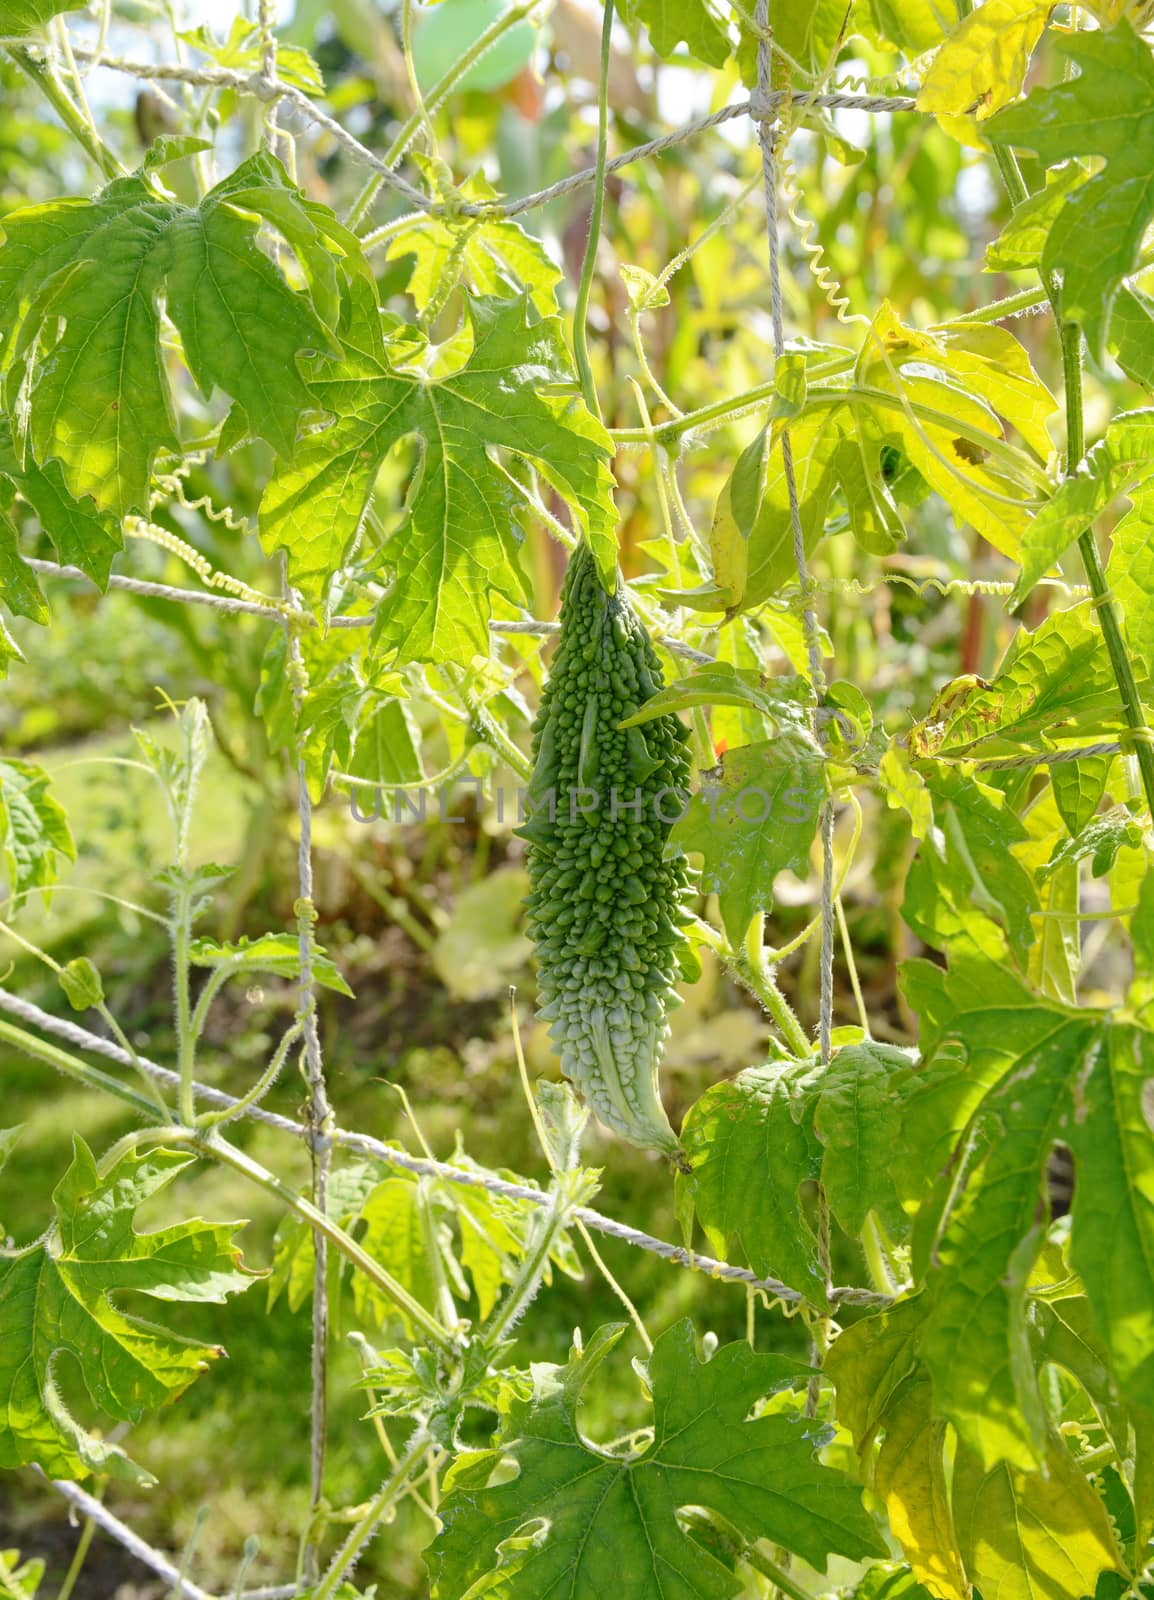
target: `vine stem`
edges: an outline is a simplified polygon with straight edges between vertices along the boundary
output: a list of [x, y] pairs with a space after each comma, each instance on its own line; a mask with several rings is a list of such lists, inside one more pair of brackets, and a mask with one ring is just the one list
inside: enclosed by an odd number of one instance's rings
[[691, 1509], [681, 1514], [686, 1521], [704, 1530], [723, 1547], [729, 1556], [740, 1559], [761, 1575], [770, 1579], [778, 1591], [792, 1600], [813, 1600], [813, 1596], [796, 1582], [783, 1566], [773, 1560], [754, 1545], [748, 1542], [727, 1526], [722, 1527], [714, 1517], [701, 1510]]
[[[426, 120], [468, 72], [506, 33], [526, 19], [542, 0], [524, 0], [496, 18], [451, 65], [424, 98], [423, 104], [409, 115], [383, 157], [384, 165], [391, 168], [403, 157], [421, 124], [423, 111]], [[348, 228], [355, 230], [365, 218], [384, 182], [382, 175], [374, 173], [356, 198], [346, 220]], [[376, 230], [373, 236], [374, 241], [383, 230]], [[367, 239], [364, 247], [370, 247]]]
[[39, 61], [27, 49], [9, 48], [8, 54], [18, 69], [36, 85], [81, 147], [107, 179], [123, 176], [126, 170], [115, 155], [99, 138], [92, 126], [72, 100], [49, 63]]
[[608, 134], [608, 83], [613, 21], [615, 9], [614, 0], [604, 0], [600, 53], [598, 99], [598, 139], [589, 228], [575, 304], [573, 338], [575, 360], [585, 401], [592, 414], [601, 420], [602, 414], [589, 358], [587, 318], [600, 238], [604, 205]]
[[743, 970], [753, 991], [768, 1013], [795, 1055], [803, 1060], [811, 1054], [810, 1041], [801, 1024], [781, 992], [766, 957], [764, 941], [765, 915], [760, 911], [754, 918], [746, 935], [744, 958], [733, 953]]
[[344, 1575], [356, 1561], [374, 1533], [380, 1521], [396, 1500], [423, 1459], [432, 1441], [426, 1429], [422, 1426], [415, 1429], [402, 1455], [397, 1459], [395, 1467], [350, 1532], [331, 1562], [320, 1583], [312, 1592], [312, 1600], [331, 1600]]
[[[1126, 720], [1136, 736], [1134, 745], [1148, 810], [1154, 820], [1154, 744], [1147, 736], [1148, 726], [1118, 612], [1108, 588], [1092, 526], [1082, 530], [1077, 542]], [[1043, 287], [1053, 312], [1061, 346], [1067, 431], [1066, 477], [1074, 476], [1085, 454], [1082, 336], [1079, 324], [1063, 319], [1060, 303], [1060, 285], [1052, 272], [1041, 272]], [[994, 154], [1013, 209], [1030, 196], [1013, 150], [995, 145]]]

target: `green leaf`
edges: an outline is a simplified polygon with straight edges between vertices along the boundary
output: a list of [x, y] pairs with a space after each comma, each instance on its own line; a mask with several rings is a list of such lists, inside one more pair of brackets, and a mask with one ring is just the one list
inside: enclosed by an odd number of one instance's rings
[[[295, 351], [333, 347], [321, 312], [336, 315], [334, 252], [352, 260], [356, 245], [320, 207], [303, 199], [274, 158], [264, 152], [246, 161], [192, 209], [162, 196], [144, 176], [117, 179], [91, 200], [58, 201], [7, 215], [0, 256], [0, 332], [4, 338], [8, 411], [18, 416], [36, 462], [59, 460], [68, 491], [78, 499], [91, 494], [100, 510], [147, 512], [150, 475], [157, 452], [178, 450], [175, 419], [160, 344], [159, 298], [180, 333], [189, 370], [206, 396], [217, 386], [240, 402], [253, 429], [281, 452], [289, 451], [309, 395], [293, 364]], [[278, 230], [296, 252], [310, 288], [295, 293], [260, 246], [255, 212]]]
[[706, 1233], [714, 1253], [725, 1259], [734, 1240], [758, 1276], [773, 1276], [799, 1291], [814, 1304], [824, 1305], [826, 1296], [815, 1233], [801, 1201], [801, 1185], [816, 1182], [821, 1174], [822, 1148], [814, 1130], [808, 1064], [787, 1062], [751, 1068], [708, 1089], [689, 1110], [682, 1125], [681, 1142], [691, 1171], [678, 1185]]
[[7, 870], [10, 894], [17, 898], [31, 889], [48, 886], [56, 877], [58, 856], [75, 861], [76, 851], [63, 808], [50, 792], [50, 776], [39, 766], [21, 761], [0, 760], [0, 847]]
[[104, 991], [99, 971], [87, 957], [77, 957], [67, 963], [58, 973], [58, 980], [72, 1009], [82, 1011], [102, 1003], [104, 999]]
[[424, 776], [420, 756], [420, 735], [415, 719], [404, 700], [390, 696], [370, 697], [361, 712], [355, 728], [353, 753], [348, 764], [350, 774], [386, 787], [391, 785], [419, 783]]
[[730, 706], [748, 708], [784, 727], [801, 729], [808, 724], [814, 701], [813, 689], [806, 679], [796, 675], [769, 678], [755, 670], [738, 668], [721, 661], [694, 670], [691, 674], [667, 685], [649, 698], [635, 714], [619, 725], [624, 728], [636, 726], [671, 712], [702, 706]]
[[[252, 939], [243, 937], [237, 941], [223, 944], [209, 938], [193, 940], [188, 949], [192, 964], [214, 968], [230, 968], [241, 974], [263, 972], [286, 978], [297, 978], [300, 974], [300, 950], [297, 935], [288, 933], [269, 933]], [[312, 947], [311, 968], [314, 981], [321, 986], [352, 998], [351, 990], [333, 962], [317, 944]]]
[[[443, 1600], [469, 1592], [529, 1600], [562, 1590], [573, 1600], [600, 1600], [620, 1587], [624, 1573], [637, 1593], [675, 1593], [687, 1600], [725, 1600], [740, 1593], [738, 1579], [682, 1530], [675, 1513], [686, 1504], [717, 1511], [749, 1539], [768, 1538], [822, 1570], [831, 1552], [856, 1558], [884, 1553], [854, 1485], [817, 1460], [816, 1453], [831, 1431], [783, 1405], [748, 1420], [757, 1402], [796, 1378], [800, 1369], [781, 1357], [755, 1353], [744, 1342], [724, 1346], [707, 1364], [698, 1361], [691, 1324], [681, 1320], [657, 1341], [648, 1364], [654, 1414], [653, 1440], [626, 1456], [598, 1448], [582, 1437], [576, 1416], [583, 1388], [624, 1329], [604, 1328], [564, 1367], [536, 1366], [532, 1399], [511, 1403], [493, 1450], [459, 1458], [440, 1508], [443, 1530], [428, 1554], [434, 1595]], [[490, 1481], [503, 1458], [516, 1464], [513, 1481]]]
[[988, 0], [964, 17], [935, 55], [918, 95], [918, 110], [940, 114], [989, 116], [1014, 99], [1021, 89], [1035, 47], [1045, 27], [1050, 8], [1048, 0]]
[[[0, 417], [0, 478], [6, 478], [35, 513], [45, 533], [51, 538], [62, 564], [78, 566], [102, 589], [106, 589], [113, 558], [123, 547], [123, 538], [117, 518], [98, 510], [90, 497], [77, 500], [67, 487], [59, 462], [53, 460], [41, 469], [26, 451], [22, 463], [13, 445], [8, 419]], [[5, 521], [0, 515], [0, 538]]]
[[1050, 229], [1059, 211], [1075, 188], [1086, 180], [1086, 173], [1077, 162], [1072, 161], [1047, 172], [1045, 187], [1031, 195], [1013, 209], [1000, 235], [986, 247], [985, 269], [992, 272], [1028, 270], [1039, 266]]
[[1154, 1151], [1151, 1133], [1151, 1083], [1154, 1078], [1154, 1034], [1121, 1021], [1105, 1029], [1084, 1063], [1083, 1075], [1071, 1085], [1071, 1109], [1066, 1136], [1076, 1162], [1071, 1255], [1085, 1286], [1094, 1323], [1109, 1355], [1110, 1363], [1124, 1397], [1148, 1416], [1154, 1416]]
[[1065, 479], [1035, 517], [1022, 542], [1020, 557], [1022, 569], [1010, 602], [1016, 606], [1119, 493], [1127, 493], [1150, 476], [1154, 457], [1154, 410], [1139, 410], [1117, 415], [1071, 476]]
[[616, 546], [607, 436], [576, 396], [547, 392], [572, 386], [572, 370], [556, 320], [532, 322], [525, 300], [470, 302], [471, 353], [465, 364], [441, 377], [429, 375], [419, 363], [433, 360], [436, 351], [414, 353], [412, 328], [390, 337], [370, 290], [355, 286], [350, 319], [342, 331], [344, 359], [317, 358], [308, 364], [312, 402], [334, 417], [331, 426], [302, 440], [291, 461], [278, 465], [261, 504], [261, 530], [266, 552], [287, 549], [292, 579], [314, 603], [321, 600], [333, 575], [354, 550], [380, 465], [396, 442], [416, 434], [423, 454], [403, 525], [384, 548], [396, 581], [378, 607], [375, 641], [383, 651], [403, 651], [407, 659], [462, 659], [489, 651], [488, 624], [494, 590], [516, 604], [525, 601], [525, 580], [517, 565], [516, 495], [489, 453], [498, 448], [529, 458], [569, 503], [578, 526], [590, 539], [603, 575], [614, 570]]
[[[43, 1560], [33, 1559], [21, 1563], [19, 1551], [12, 1549], [0, 1550], [0, 1597], [4, 1600], [34, 1600], [44, 1574], [45, 1564]], [[4, 13], [0, 9], [0, 18]]]
[[[294, 1313], [307, 1302], [313, 1290], [315, 1257], [313, 1229], [293, 1212], [286, 1212], [277, 1227], [274, 1243], [272, 1268], [267, 1281], [267, 1307], [270, 1312], [281, 1295], [285, 1292], [289, 1310]], [[327, 1214], [346, 1231], [353, 1226], [367, 1197], [381, 1180], [382, 1168], [378, 1162], [352, 1161], [335, 1166], [329, 1176], [326, 1198]], [[339, 1275], [341, 1259], [330, 1252], [330, 1264]]]
[[666, 59], [674, 55], [683, 40], [691, 56], [708, 66], [721, 67], [730, 55], [730, 41], [726, 30], [706, 0], [631, 0], [630, 9], [646, 26], [655, 51]]
[[690, 800], [686, 814], [671, 828], [669, 848], [703, 856], [702, 890], [718, 895], [723, 923], [732, 946], [739, 946], [754, 915], [773, 906], [773, 885], [778, 873], [788, 868], [802, 878], [808, 874], [809, 851], [826, 791], [822, 757], [810, 735], [795, 729], [775, 739], [725, 752], [716, 771]]
[[116, 1445], [100, 1441], [69, 1414], [57, 1385], [56, 1365], [65, 1353], [78, 1368], [93, 1402], [114, 1420], [135, 1423], [151, 1410], [182, 1392], [222, 1350], [170, 1334], [161, 1326], [126, 1316], [112, 1297], [129, 1290], [162, 1301], [220, 1302], [251, 1283], [232, 1241], [237, 1223], [210, 1225], [196, 1219], [142, 1235], [132, 1228], [136, 1208], [194, 1162], [192, 1154], [156, 1148], [125, 1152], [102, 1174], [84, 1140], [74, 1135], [74, 1160], [54, 1191], [54, 1224], [36, 1243], [0, 1261], [0, 1403], [7, 1425], [0, 1437], [0, 1466], [10, 1468], [36, 1462], [47, 1475], [78, 1479], [100, 1471], [152, 1482]]
[[[391, 261], [410, 256], [415, 260], [407, 287], [420, 317], [425, 315], [431, 304], [444, 305], [447, 294], [461, 277], [475, 295], [507, 298], [525, 288], [542, 318], [557, 312], [556, 289], [562, 275], [540, 239], [528, 234], [515, 220], [498, 217], [444, 217], [423, 213], [412, 216], [390, 241], [386, 259]], [[497, 191], [479, 174], [454, 187], [447, 169], [437, 162], [435, 172], [444, 174], [444, 189], [471, 203], [482, 204], [498, 199]], [[425, 161], [426, 172], [434, 165]]]
[[55, 17], [64, 13], [84, 9], [83, 0], [0, 0], [0, 34], [18, 36], [40, 30]]
[[1154, 389], [1154, 300], [1139, 290], [1123, 285], [1118, 291], [1112, 306], [1108, 340], [1109, 349], [1126, 375], [1147, 389]]
[[870, 0], [870, 9], [876, 28], [883, 37], [914, 57], [920, 56], [940, 43], [947, 24], [944, 19], [954, 20], [952, 13], [945, 11], [933, 0]]
[[850, 1234], [861, 1234], [868, 1212], [876, 1212], [899, 1238], [906, 1232], [906, 1221], [892, 1175], [894, 1153], [902, 1125], [901, 1101], [915, 1079], [910, 1051], [865, 1041], [837, 1049], [828, 1066], [807, 1062], [772, 1063], [747, 1070], [707, 1090], [686, 1115], [681, 1138], [691, 1172], [680, 1182], [683, 1198], [691, 1204], [716, 1253], [726, 1258], [734, 1239], [758, 1274], [775, 1276], [820, 1305], [825, 1295], [815, 1237], [803, 1197], [803, 1186], [820, 1179], [838, 1223]]
[[1115, 525], [1111, 534], [1111, 547], [1106, 569], [1107, 583], [1120, 608], [1126, 640], [1136, 661], [1142, 662], [1154, 632], [1154, 490], [1145, 485], [1134, 493], [1132, 507]]
[[946, 686], [937, 696], [925, 720], [911, 731], [908, 742], [914, 755], [986, 758], [1095, 738], [1121, 723], [1122, 712], [1108, 654], [1091, 601], [1052, 613], [1036, 630], [1018, 629], [992, 682], [966, 676]]
[[1039, 909], [1038, 895], [1028, 870], [1016, 859], [1011, 846], [1024, 842], [1028, 835], [1002, 792], [957, 769], [938, 767], [925, 772], [926, 785], [933, 799], [936, 828], [925, 837], [907, 876], [902, 915], [912, 929], [936, 949], [962, 943], [997, 959], [1008, 946], [1022, 960], [1035, 938], [1031, 918]]
[[815, 1131], [824, 1148], [821, 1177], [834, 1217], [849, 1234], [861, 1234], [868, 1212], [876, 1212], [892, 1233], [901, 1238], [906, 1222], [892, 1178], [893, 1153], [901, 1128], [901, 1094], [909, 1081], [916, 1052], [868, 1040], [839, 1049], [817, 1076]]
[[1027, 1278], [1041, 1245], [1046, 1218], [1045, 1166], [1056, 1142], [1072, 1150], [1077, 1172], [1072, 1212], [1071, 1257], [1085, 1285], [1091, 1316], [1122, 1394], [1134, 1406], [1154, 1415], [1154, 1162], [1144, 1088], [1154, 1074], [1154, 1036], [1123, 1018], [1047, 1002], [996, 963], [955, 960], [947, 975], [920, 962], [907, 967], [906, 992], [922, 1018], [927, 1065], [925, 1087], [907, 1098], [904, 1117], [905, 1166], [920, 1165], [928, 1180], [952, 1159], [964, 1163], [952, 1178], [948, 1208], [939, 1219], [927, 1278], [928, 1312], [922, 1350], [934, 1380], [936, 1402], [987, 1467], [1002, 1459], [1028, 1469], [1042, 1462], [1047, 1422], [1028, 1343]]
[[[450, 1243], [436, 1214], [434, 1187], [427, 1179], [400, 1174], [382, 1179], [364, 1200], [358, 1215], [363, 1227], [359, 1240], [367, 1252], [422, 1305], [435, 1312], [438, 1287], [443, 1280]], [[371, 1317], [382, 1327], [399, 1316], [410, 1339], [416, 1332], [405, 1316], [368, 1278], [356, 1273], [352, 1280], [354, 1303], [359, 1318]]]
[[1103, 354], [1112, 303], [1122, 281], [1136, 269], [1143, 234], [1154, 213], [1154, 64], [1148, 44], [1123, 20], [1107, 32], [1055, 33], [1052, 44], [1078, 68], [1078, 76], [1062, 84], [1035, 89], [1024, 103], [1005, 109], [986, 126], [985, 134], [995, 142], [1032, 150], [1047, 167], [1072, 157], [1101, 156], [1106, 165], [1070, 195], [1051, 226], [1043, 253], [1043, 268], [1061, 275], [1061, 309], [1065, 318], [1081, 323], [1094, 354]]
[[1108, 756], [1094, 756], [1053, 764], [1050, 773], [1056, 806], [1071, 836], [1076, 836], [1094, 817], [1102, 800], [1113, 764], [1113, 758]]
[[17, 531], [4, 513], [0, 510], [0, 598], [14, 614], [43, 625], [49, 621], [50, 615], [48, 607], [34, 570], [27, 565], [20, 553]]
[[[260, 32], [247, 18], [238, 16], [233, 18], [227, 38], [220, 43], [207, 25], [180, 32], [177, 36], [223, 68], [242, 72], [260, 72], [263, 64], [263, 50]], [[304, 48], [278, 39], [276, 50], [276, 73], [282, 80], [310, 94], [323, 94], [325, 85], [319, 66]]]

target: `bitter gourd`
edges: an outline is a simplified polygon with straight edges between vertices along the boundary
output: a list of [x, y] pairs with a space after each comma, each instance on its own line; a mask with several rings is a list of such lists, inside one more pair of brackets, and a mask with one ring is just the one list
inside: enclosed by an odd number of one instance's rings
[[685, 802], [688, 780], [687, 733], [675, 716], [664, 715], [627, 730], [620, 728], [664, 682], [656, 653], [620, 579], [612, 595], [603, 586], [584, 542], [572, 557], [562, 590], [559, 643], [533, 729], [533, 770], [527, 792], [528, 820], [519, 831], [527, 843], [529, 930], [536, 944], [540, 1010], [559, 1052], [562, 1068], [604, 1124], [637, 1145], [674, 1154], [680, 1149], [659, 1097], [658, 1067], [668, 1030], [666, 1012], [677, 1000], [672, 982], [684, 939], [687, 866], [683, 857], [664, 858], [669, 831]]

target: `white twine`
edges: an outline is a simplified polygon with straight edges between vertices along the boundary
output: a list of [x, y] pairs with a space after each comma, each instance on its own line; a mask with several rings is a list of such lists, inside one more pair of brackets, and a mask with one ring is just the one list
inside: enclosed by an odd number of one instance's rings
[[[419, 1175], [492, 1192], [513, 1200], [539, 1206], [549, 1204], [549, 1193], [487, 1174], [469, 1171], [429, 1158], [416, 1157], [368, 1135], [333, 1127], [326, 1139], [332, 1145]], [[589, 1208], [576, 1208], [573, 1214], [593, 1230], [715, 1279], [746, 1284], [793, 1305], [803, 1298], [797, 1291], [771, 1277], [759, 1277], [753, 1271], [671, 1244]], [[0, 1009], [85, 1050], [124, 1065], [134, 1065], [132, 1057], [118, 1045], [65, 1018], [57, 1017], [0, 987]], [[295, 1138], [310, 1142], [313, 1136], [308, 1127], [257, 1105], [248, 1109], [246, 1115]], [[849, 1287], [833, 1289], [832, 1298], [844, 1304], [884, 1305], [889, 1299], [867, 1291]], [[179, 1074], [138, 1054], [134, 1061], [158, 1082], [171, 1086], [179, 1085]], [[239, 1100], [220, 1089], [198, 1083], [195, 1087], [198, 1099], [220, 1107], [235, 1108]]]

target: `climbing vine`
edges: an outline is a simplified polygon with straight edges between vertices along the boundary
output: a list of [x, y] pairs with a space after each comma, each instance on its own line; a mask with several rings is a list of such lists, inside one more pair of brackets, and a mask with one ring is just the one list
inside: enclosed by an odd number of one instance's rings
[[[99, 1149], [78, 1136], [39, 1237], [9, 1215], [0, 1260], [0, 1469], [42, 1475], [184, 1597], [212, 1600], [182, 1560], [141, 1539], [115, 1492], [155, 1481], [131, 1430], [212, 1372], [219, 1345], [184, 1337], [173, 1303], [225, 1303], [264, 1276], [276, 1317], [311, 1304], [309, 1504], [295, 1571], [237, 1594], [351, 1599], [364, 1553], [403, 1500], [426, 1513], [431, 1597], [754, 1596], [1046, 1600], [1141, 1593], [1154, 1548], [1154, 745], [1147, 719], [1154, 616], [1154, 256], [1154, 59], [1144, 4], [1094, 4], [652, 0], [477, 10], [453, 1], [373, 15], [396, 68], [384, 118], [351, 117], [272, 0], [227, 27], [58, 0], [0, 0], [5, 83], [67, 134], [67, 153], [5, 193], [0, 277], [0, 668], [33, 676], [53, 597], [85, 587], [215, 626], [257, 662], [236, 738], [219, 721], [233, 666], [197, 667], [129, 761], [162, 795], [169, 833], [140, 907], [171, 944], [174, 1052], [152, 1060], [88, 954], [61, 961], [38, 943], [29, 913], [67, 885], [78, 847], [48, 768], [18, 753], [0, 759], [5, 947], [52, 972], [65, 1014], [0, 988], [0, 1043], [92, 1094], [118, 1103], [129, 1129]], [[312, 836], [327, 815], [419, 822], [468, 784], [487, 795], [533, 878], [528, 920], [561, 1072], [522, 1052], [534, 1009], [512, 1007], [504, 1116], [533, 1124], [540, 1179], [341, 1126], [317, 996], [353, 996], [320, 934]], [[215, 748], [244, 771], [254, 729], [294, 797], [278, 823], [297, 855], [291, 917], [258, 935], [220, 926], [219, 896], [236, 868], [197, 851], [193, 828]], [[657, 1070], [667, 1013], [711, 964], [764, 1013], [769, 1048], [680, 1107]], [[388, 1475], [363, 1504], [330, 1500], [335, 1309], [359, 1340], [369, 1417], [390, 1441]], [[237, 1061], [227, 1093], [202, 1071], [203, 1042], [226, 996], [266, 975], [294, 984], [294, 1013], [262, 1063]], [[608, 1238], [711, 1281], [708, 1304], [745, 1296], [747, 1337], [719, 1345], [705, 1323], [636, 1301], [599, 1253]], [[531, 1362], [524, 1330], [556, 1274], [602, 1274], [624, 1314]], [[673, 1198], [680, 1240], [594, 1207], [622, 1139], [649, 1149]], [[268, 1273], [233, 1224], [193, 1216], [196, 1176], [218, 1167], [281, 1216]], [[540, 162], [500, 157], [456, 109], [516, 80]], [[889, 1009], [869, 1002], [867, 912], [889, 899], [900, 972]], [[581, 1408], [635, 1357], [634, 1428], [596, 1443]], [[164, 128], [131, 136], [95, 93], [128, 82]], [[649, 138], [677, 82], [710, 109]], [[1, 1554], [0, 1593], [33, 1596], [36, 1564]], [[941, 629], [966, 641], [946, 673], [926, 668]], [[181, 1216], [153, 1228], [136, 1212], [166, 1190]], [[295, 1116], [264, 1102], [299, 1067]], [[548, 150], [552, 108], [584, 110]], [[567, 562], [575, 617], [554, 615]], [[386, 913], [428, 940], [400, 895]]]

